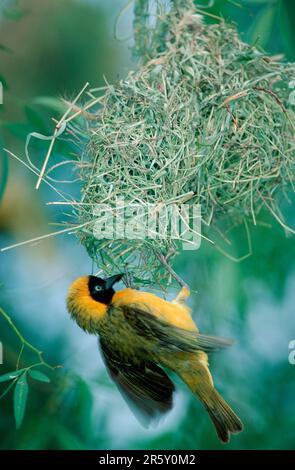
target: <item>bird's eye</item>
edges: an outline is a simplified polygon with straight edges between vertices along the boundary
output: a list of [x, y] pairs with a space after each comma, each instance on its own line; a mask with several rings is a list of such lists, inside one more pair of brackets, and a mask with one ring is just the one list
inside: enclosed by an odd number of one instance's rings
[[94, 287], [94, 291], [97, 292], [98, 292], [102, 291], [102, 286], [98, 285], [95, 285]]

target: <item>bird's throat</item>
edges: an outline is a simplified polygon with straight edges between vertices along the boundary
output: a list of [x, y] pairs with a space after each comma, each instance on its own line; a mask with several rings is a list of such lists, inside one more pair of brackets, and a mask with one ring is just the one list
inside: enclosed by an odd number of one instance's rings
[[71, 302], [71, 299], [68, 299], [67, 306], [70, 313], [72, 317], [82, 329], [90, 333], [98, 333], [99, 325], [107, 313], [108, 306], [94, 301], [90, 297], [90, 301], [86, 300], [82, 303], [76, 302]]

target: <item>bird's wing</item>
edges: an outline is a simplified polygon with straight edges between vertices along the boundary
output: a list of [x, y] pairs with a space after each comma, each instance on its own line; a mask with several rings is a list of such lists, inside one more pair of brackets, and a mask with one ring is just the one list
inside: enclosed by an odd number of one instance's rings
[[176, 351], [183, 351], [187, 352], [202, 351], [209, 353], [222, 349], [231, 345], [232, 341], [217, 337], [204, 335], [195, 330], [189, 330], [178, 327], [155, 315], [146, 308], [136, 304], [130, 304], [127, 306], [121, 306], [126, 320], [139, 335], [152, 340], [157, 341], [157, 345], [164, 346], [167, 350]]
[[153, 422], [158, 420], [161, 416], [172, 408], [173, 404], [173, 393], [175, 389], [174, 384], [163, 370], [154, 363], [149, 361], [143, 362], [137, 362], [128, 357], [123, 359], [122, 356], [113, 351], [106, 342], [100, 339], [100, 346], [105, 364], [110, 375], [114, 381], [131, 410], [140, 422], [147, 428]]

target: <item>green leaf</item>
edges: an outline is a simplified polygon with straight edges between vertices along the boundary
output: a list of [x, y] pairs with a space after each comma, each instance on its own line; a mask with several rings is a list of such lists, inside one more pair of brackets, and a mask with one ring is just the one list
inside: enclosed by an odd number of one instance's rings
[[257, 15], [250, 28], [248, 34], [250, 44], [256, 44], [257, 40], [258, 40], [259, 45], [263, 47], [267, 46], [273, 31], [274, 22], [276, 17], [277, 9], [275, 5], [269, 5], [261, 9], [261, 11]]
[[56, 111], [61, 114], [65, 112], [66, 108], [67, 108], [65, 104], [59, 99], [47, 96], [39, 96], [37, 97], [36, 97], [31, 100], [32, 104], [37, 105], [43, 106], [52, 110]]
[[14, 413], [16, 425], [16, 428], [19, 429], [22, 423], [24, 416], [27, 402], [28, 392], [28, 385], [26, 376], [25, 372], [18, 380], [15, 387], [14, 394]]
[[18, 369], [20, 370], [10, 372], [5, 374], [1, 376], [0, 377], [0, 382], [4, 382], [7, 381], [12, 380], [17, 377], [21, 374], [22, 374], [25, 369]]
[[38, 381], [43, 382], [49, 383], [50, 381], [49, 377], [45, 374], [37, 370], [31, 370], [33, 369], [29, 370], [29, 374], [33, 379]]

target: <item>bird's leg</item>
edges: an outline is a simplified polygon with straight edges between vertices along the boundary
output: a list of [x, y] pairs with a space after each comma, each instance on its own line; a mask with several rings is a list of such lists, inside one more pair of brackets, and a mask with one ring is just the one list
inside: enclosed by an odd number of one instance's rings
[[181, 304], [185, 302], [188, 297], [189, 297], [190, 293], [189, 289], [186, 287], [182, 287], [182, 288], [178, 294], [172, 302], [173, 303]]
[[124, 268], [125, 272], [125, 281], [126, 287], [136, 289], [136, 288], [133, 284], [133, 274], [128, 271], [128, 264], [127, 262]]

